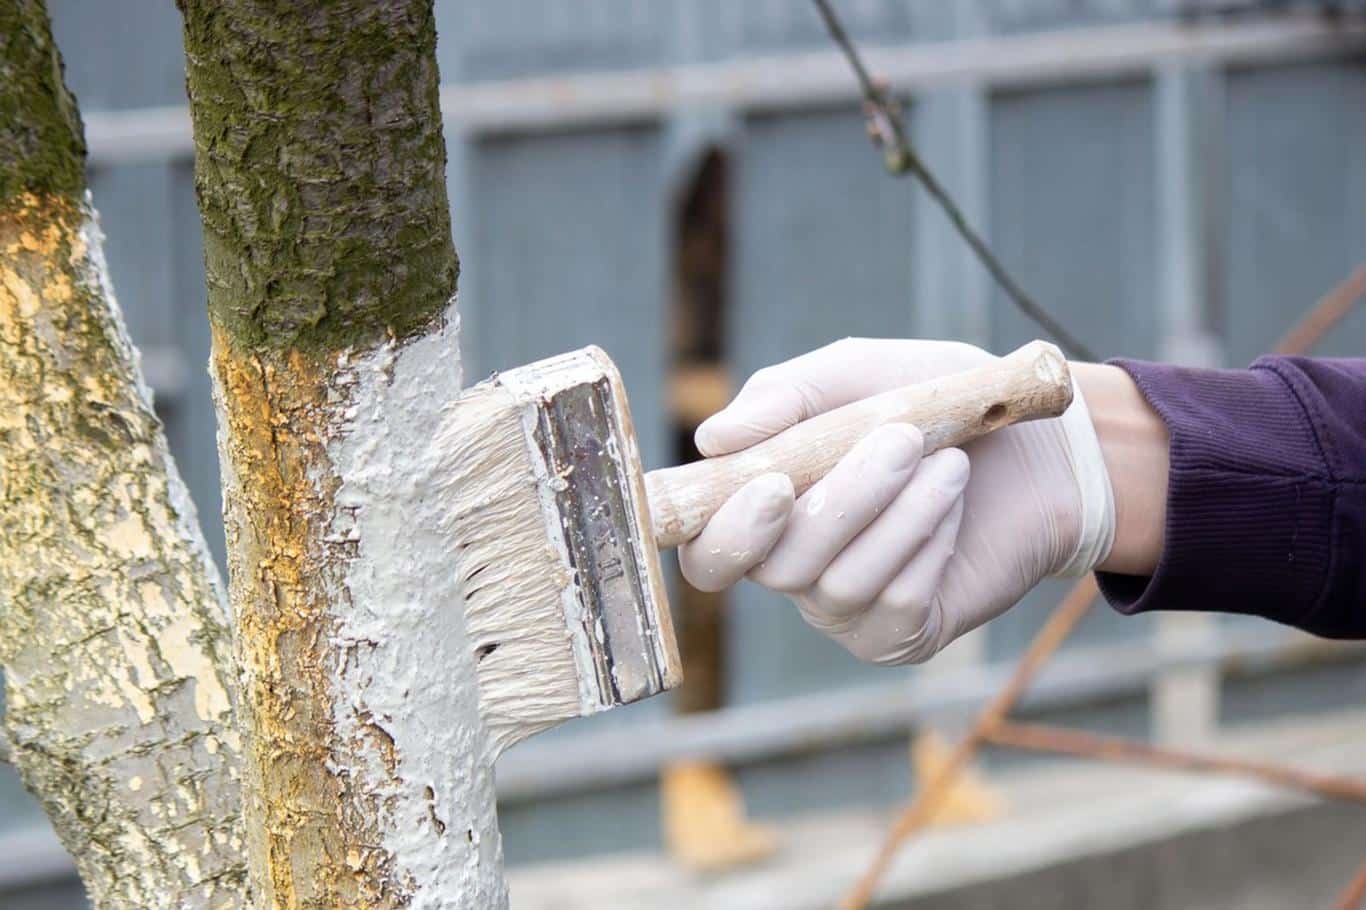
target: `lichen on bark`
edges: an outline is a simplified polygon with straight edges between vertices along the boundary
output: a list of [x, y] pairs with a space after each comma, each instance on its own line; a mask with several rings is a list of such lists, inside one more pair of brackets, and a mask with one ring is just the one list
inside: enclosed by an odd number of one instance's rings
[[135, 357], [107, 288], [92, 211], [82, 204], [29, 194], [0, 210], [0, 502], [0, 663], [5, 669], [5, 724], [13, 743], [12, 761], [41, 802], [78, 867], [96, 908], [237, 908], [246, 898], [245, 848], [239, 810], [239, 736], [233, 724], [233, 687], [225, 608], [190, 501], [170, 460], [162, 430], [136, 372]]
[[96, 910], [143, 908], [237, 908], [249, 899], [240, 799], [240, 739], [234, 725], [234, 677], [226, 627], [226, 605], [186, 491], [175, 470], [108, 281], [95, 214], [84, 194], [84, 148], [77, 108], [65, 87], [44, 6], [39, 0], [0, 0], [0, 503], [0, 665], [5, 670], [5, 726], [14, 764], [42, 805], [74, 859]]

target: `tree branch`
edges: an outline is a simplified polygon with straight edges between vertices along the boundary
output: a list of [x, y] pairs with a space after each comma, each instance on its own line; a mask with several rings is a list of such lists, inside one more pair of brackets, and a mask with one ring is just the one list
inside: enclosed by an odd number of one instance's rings
[[840, 904], [841, 910], [863, 910], [869, 903], [878, 885], [902, 844], [933, 818], [959, 776], [977, 754], [988, 733], [1005, 719], [1043, 666], [1086, 614], [1099, 592], [1095, 576], [1090, 575], [1076, 583], [1033, 639], [1004, 688], [982, 709], [968, 735], [961, 740], [938, 773], [920, 792], [912, 803], [901, 813], [876, 856], [859, 881]]
[[71, 852], [95, 910], [174, 910], [246, 905], [247, 893], [239, 801], [239, 739], [233, 726], [235, 679], [226, 630], [226, 606], [188, 494], [175, 469], [109, 283], [98, 222], [86, 189], [82, 129], [74, 99], [62, 82], [62, 67], [43, 0], [0, 0], [0, 288], [0, 455], [7, 497], [0, 518], [0, 666], [5, 667], [6, 719], [12, 729], [24, 729], [24, 748], [6, 750], [26, 787], [39, 799], [62, 843]]
[[231, 586], [243, 683], [249, 865], [259, 905], [315, 910], [414, 906], [492, 910], [506, 905], [491, 762], [480, 717], [474, 655], [464, 626], [461, 584], [449, 570], [459, 556], [436, 485], [459, 486], [452, 465], [483, 447], [477, 433], [448, 448], [431, 443], [460, 387], [458, 322], [453, 305], [459, 267], [450, 232], [433, 0], [298, 0], [284, 5], [245, 0], [177, 0], [183, 15], [198, 204], [202, 215]]
[[835, 12], [827, 0], [814, 0], [817, 9], [831, 37], [844, 54], [859, 83], [865, 101], [870, 137], [883, 152], [887, 170], [895, 176], [925, 170], [919, 164], [919, 157], [908, 139], [899, 105], [887, 94], [884, 83], [874, 80]]
[[1337, 286], [1330, 291], [1279, 341], [1273, 350], [1277, 353], [1297, 355], [1306, 353], [1309, 349], [1354, 308], [1356, 304], [1366, 293], [1366, 264], [1362, 264]]
[[961, 209], [926, 165], [909, 139], [899, 106], [890, 96], [884, 84], [872, 77], [828, 0], [813, 0], [831, 37], [843, 52], [858, 80], [864, 98], [870, 136], [883, 153], [885, 167], [893, 175], [909, 174], [915, 177], [945, 213], [955, 229], [1010, 300], [1023, 314], [1050, 335], [1071, 357], [1089, 361], [1097, 360], [1096, 354], [1078, 339], [1029, 295], [1005, 268], [976, 230], [970, 225]]
[[1002, 722], [986, 733], [986, 741], [995, 745], [1030, 751], [1054, 753], [1117, 763], [1131, 763], [1180, 771], [1224, 773], [1254, 778], [1285, 788], [1299, 790], [1328, 799], [1366, 802], [1366, 780], [1343, 776], [1319, 774], [1271, 763], [1228, 757], [1204, 755], [1150, 745], [1146, 743], [1038, 724]]
[[1341, 895], [1337, 904], [1337, 910], [1359, 910], [1363, 902], [1366, 902], [1366, 862], [1362, 863], [1353, 879]]
[[0, 764], [10, 764], [13, 750], [12, 740], [8, 733], [2, 728], [0, 728]]

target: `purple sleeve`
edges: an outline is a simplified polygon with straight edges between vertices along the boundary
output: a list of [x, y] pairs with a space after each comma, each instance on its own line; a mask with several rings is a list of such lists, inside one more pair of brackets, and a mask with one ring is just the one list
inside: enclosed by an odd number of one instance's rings
[[1129, 360], [1112, 361], [1127, 371], [1170, 430], [1170, 466], [1164, 550], [1155, 573], [1149, 578], [1098, 573], [1102, 591], [1114, 608], [1127, 614], [1159, 609], [1212, 611], [1258, 615], [1330, 638], [1366, 638], [1366, 398], [1366, 359], [1319, 359], [1274, 356], [1260, 359], [1248, 370], [1202, 370]]

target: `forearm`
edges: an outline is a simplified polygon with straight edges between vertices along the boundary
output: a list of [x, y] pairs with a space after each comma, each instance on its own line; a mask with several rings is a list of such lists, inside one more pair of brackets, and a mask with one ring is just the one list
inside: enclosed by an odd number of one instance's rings
[[[1258, 615], [1331, 637], [1366, 637], [1366, 575], [1360, 558], [1366, 533], [1366, 360], [1268, 357], [1243, 370], [1209, 370], [1130, 360], [1114, 362], [1133, 384], [1128, 386], [1108, 368], [1079, 367], [1079, 381], [1093, 413], [1121, 515], [1115, 553], [1098, 574], [1103, 594], [1114, 608], [1127, 614], [1159, 609], [1235, 612]], [[1167, 440], [1160, 444], [1142, 420], [1124, 430], [1126, 416], [1143, 415], [1132, 398], [1134, 387], [1165, 428]], [[1142, 481], [1130, 472], [1152, 471], [1162, 463], [1165, 482], [1152, 472]], [[1165, 447], [1165, 459], [1151, 453]]]
[[1163, 548], [1168, 483], [1169, 441], [1167, 426], [1146, 401], [1128, 374], [1119, 367], [1101, 364], [1077, 363], [1070, 365], [1075, 382], [1080, 386], [1099, 440], [1115, 500], [1116, 532], [1109, 556], [1099, 565], [1100, 570], [1130, 575], [1151, 575], [1155, 570]]

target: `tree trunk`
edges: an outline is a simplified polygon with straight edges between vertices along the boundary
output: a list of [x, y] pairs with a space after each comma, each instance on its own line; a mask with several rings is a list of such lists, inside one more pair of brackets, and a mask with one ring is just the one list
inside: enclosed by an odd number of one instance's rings
[[0, 662], [5, 670], [6, 728], [13, 747], [10, 758], [43, 804], [99, 909], [241, 907], [247, 900], [243, 832], [238, 810], [240, 746], [233, 724], [234, 695], [227, 643], [225, 604], [187, 493], [176, 472], [108, 281], [96, 218], [85, 187], [83, 136], [74, 100], [65, 87], [42, 0], [0, 0], [0, 503]]
[[198, 193], [203, 218], [233, 606], [244, 687], [251, 867], [261, 907], [497, 907], [506, 903], [487, 740], [478, 712], [474, 660], [465, 636], [453, 543], [430, 491], [450, 483], [452, 456], [430, 451], [431, 430], [448, 413], [460, 381], [454, 297], [458, 265], [450, 235], [431, 0], [305, 0], [281, 5], [252, 0], [178, 0], [184, 16]]

